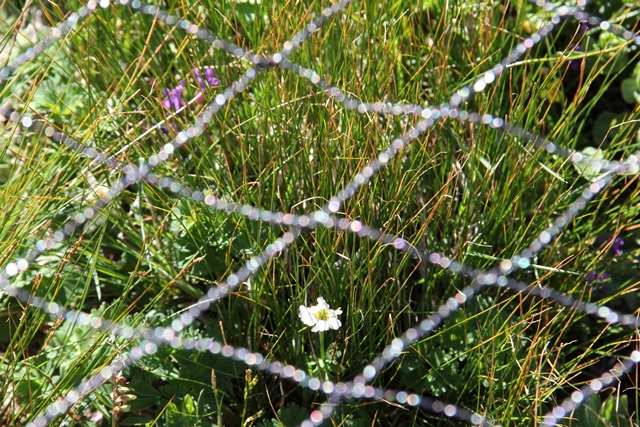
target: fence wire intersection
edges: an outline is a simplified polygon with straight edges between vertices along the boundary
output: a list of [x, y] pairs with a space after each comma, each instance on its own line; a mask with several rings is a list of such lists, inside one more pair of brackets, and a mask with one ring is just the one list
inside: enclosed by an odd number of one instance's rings
[[[611, 324], [619, 324], [638, 330], [638, 319], [632, 315], [619, 313], [605, 306], [579, 300], [545, 287], [534, 287], [507, 277], [513, 272], [529, 266], [533, 257], [550, 243], [592, 199], [611, 183], [615, 175], [639, 173], [638, 156], [634, 155], [623, 161], [594, 160], [566, 149], [496, 117], [466, 111], [460, 108], [463, 103], [492, 84], [507, 68], [550, 33], [562, 19], [575, 18], [619, 35], [640, 46], [640, 36], [584, 12], [585, 1], [579, 1], [577, 7], [556, 7], [551, 2], [537, 1], [536, 5], [553, 14], [549, 23], [517, 46], [502, 62], [483, 74], [471, 85], [456, 92], [447, 103], [434, 107], [396, 103], [368, 103], [349, 98], [340, 89], [330, 86], [316, 72], [287, 60], [292, 52], [327, 20], [348, 6], [351, 0], [345, 0], [323, 10], [321, 15], [283, 45], [280, 51], [272, 55], [257, 55], [218, 38], [204, 28], [137, 0], [120, 0], [119, 4], [177, 27], [253, 64], [243, 76], [219, 94], [200, 114], [194, 124], [138, 167], [122, 162], [49, 127], [40, 126], [32, 117], [14, 112], [9, 118], [26, 129], [40, 129], [49, 137], [109, 167], [124, 172], [124, 177], [93, 205], [76, 215], [50, 238], [40, 240], [26, 256], [8, 264], [0, 275], [0, 290], [48, 313], [82, 325], [110, 331], [127, 339], [139, 338], [143, 340], [121, 358], [82, 383], [36, 418], [29, 426], [44, 426], [102, 384], [142, 357], [155, 353], [159, 345], [169, 344], [173, 347], [205, 351], [242, 361], [246, 364], [297, 382], [306, 387], [327, 394], [329, 398], [302, 426], [320, 425], [343, 399], [360, 398], [395, 401], [411, 406], [417, 406], [477, 425], [496, 425], [480, 414], [411, 392], [379, 389], [368, 385], [385, 366], [399, 356], [403, 350], [436, 329], [448, 317], [486, 286], [506, 287], [520, 293], [535, 295], [596, 316]], [[318, 227], [334, 228], [387, 244], [418, 259], [469, 277], [472, 283], [446, 301], [437, 311], [395, 340], [352, 381], [335, 383], [314, 377], [304, 371], [241, 348], [237, 348], [209, 339], [195, 339], [180, 336], [180, 332], [214, 303], [244, 282], [271, 258], [286, 250], [304, 230]], [[565, 211], [522, 252], [489, 271], [473, 270], [443, 255], [412, 246], [401, 237], [391, 235], [356, 221], [335, 217], [340, 207], [411, 142], [419, 137], [436, 122], [448, 118], [482, 124], [511, 133], [546, 150], [575, 162], [596, 167], [601, 173]], [[100, 211], [129, 186], [140, 181], [169, 189], [178, 196], [248, 218], [292, 227], [288, 231], [219, 285], [211, 289], [167, 328], [137, 330], [82, 313], [71, 311], [10, 285], [11, 278], [25, 271], [42, 254], [81, 229], [90, 230]], [[183, 186], [173, 178], [156, 176], [151, 170], [165, 161], [190, 140], [200, 135], [216, 113], [238, 94], [244, 91], [259, 74], [274, 66], [289, 70], [305, 78], [349, 109], [362, 113], [415, 115], [421, 118], [410, 131], [392, 141], [389, 147], [363, 169], [321, 209], [306, 215], [294, 215], [268, 211], [219, 198], [200, 190]], [[627, 372], [640, 361], [640, 352], [634, 350], [628, 359], [615, 365], [611, 371], [592, 381], [545, 415], [543, 426], [553, 426], [592, 395]], [[6, 81], [12, 73], [47, 49], [100, 7], [105, 9], [111, 6], [110, 0], [90, 2], [59, 25], [41, 42], [18, 57], [16, 61], [0, 69], [0, 83]]]

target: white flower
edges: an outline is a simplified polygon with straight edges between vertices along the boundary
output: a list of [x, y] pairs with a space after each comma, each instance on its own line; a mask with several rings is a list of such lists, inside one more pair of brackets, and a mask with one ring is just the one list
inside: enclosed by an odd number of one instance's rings
[[321, 297], [317, 299], [318, 304], [310, 307], [302, 306], [299, 307], [299, 316], [303, 323], [309, 326], [313, 326], [312, 331], [313, 332], [325, 331], [331, 329], [340, 329], [341, 323], [337, 316], [343, 313], [340, 308], [333, 310], [331, 309], [324, 299]]

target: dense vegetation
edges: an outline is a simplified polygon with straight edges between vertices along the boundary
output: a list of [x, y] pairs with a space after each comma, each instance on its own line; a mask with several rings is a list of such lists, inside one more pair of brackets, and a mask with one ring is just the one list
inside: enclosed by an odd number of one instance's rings
[[[470, 281], [389, 247], [341, 230], [304, 230], [296, 242], [182, 332], [246, 348], [336, 382], [351, 380], [396, 337], [425, 318]], [[113, 3], [80, 23], [65, 39], [20, 69], [0, 88], [4, 111], [19, 111], [123, 161], [139, 164], [189, 126], [207, 104], [251, 66], [187, 33]], [[471, 267], [487, 269], [519, 253], [586, 189], [598, 172], [537, 149], [531, 142], [499, 129], [449, 118], [437, 122], [344, 204], [337, 214], [403, 237], [412, 245], [443, 254]], [[214, 210], [159, 186], [140, 183], [129, 187], [108, 206], [102, 219], [46, 252], [28, 270], [12, 279], [13, 285], [66, 307], [135, 327], [167, 326], [213, 287], [288, 229]], [[386, 368], [374, 382], [377, 387], [410, 390], [473, 410], [506, 426], [532, 426], [563, 399], [639, 347], [633, 332], [546, 300], [524, 296], [505, 289], [487, 288]], [[364, 114], [348, 109], [296, 73], [275, 67], [264, 71], [244, 92], [223, 107], [206, 130], [155, 170], [187, 187], [272, 211], [301, 214], [320, 209], [395, 138], [417, 122], [412, 116]], [[527, 1], [397, 1], [389, 2], [355, 1], [304, 42], [291, 58], [357, 99], [437, 106], [500, 61], [516, 45], [553, 16]], [[463, 108], [492, 115], [592, 158], [625, 159], [639, 148], [640, 68], [637, 45], [569, 18]], [[164, 346], [82, 400], [51, 425], [107, 425], [292, 426], [301, 423], [326, 396], [219, 355]], [[122, 175], [37, 132], [28, 132], [5, 119], [0, 139], [0, 259], [4, 268], [113, 186]], [[127, 351], [135, 343], [86, 326], [54, 318], [4, 294], [0, 302], [0, 416], [6, 426], [26, 425], [65, 393]], [[543, 285], [629, 314], [637, 311], [640, 293], [637, 265], [640, 199], [636, 174], [616, 177], [527, 268], [512, 275], [528, 284]], [[165, 0], [157, 5], [255, 53], [274, 53], [328, 3], [316, 2]], [[0, 61], [12, 60], [82, 4], [71, 0], [3, 4], [0, 14]], [[626, 426], [639, 424], [636, 371], [594, 397], [573, 415], [573, 426]], [[458, 425], [459, 421], [397, 403], [355, 400], [342, 404], [331, 420], [332, 425]], [[341, 313], [341, 328], [316, 334], [300, 320], [299, 307], [313, 305], [320, 296]], [[637, 32], [640, 7], [632, 2], [593, 0], [587, 10]], [[198, 101], [176, 113], [189, 99]]]

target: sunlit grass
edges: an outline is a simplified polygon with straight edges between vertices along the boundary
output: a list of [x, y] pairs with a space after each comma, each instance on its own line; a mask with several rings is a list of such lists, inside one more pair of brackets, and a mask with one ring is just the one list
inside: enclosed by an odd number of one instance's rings
[[[429, 315], [470, 280], [416, 261], [386, 245], [334, 230], [304, 231], [292, 247], [266, 265], [246, 283], [210, 309], [186, 333], [243, 347], [335, 381], [349, 381], [394, 339]], [[447, 255], [474, 268], [490, 268], [521, 251], [590, 184], [567, 160], [537, 150], [531, 143], [489, 127], [446, 119], [433, 125], [343, 206], [338, 214], [404, 237], [410, 244]], [[111, 203], [94, 231], [80, 232], [47, 253], [11, 283], [61, 305], [137, 327], [169, 326], [179, 313], [283, 233], [287, 229], [215, 211], [152, 185], [133, 185]], [[205, 104], [196, 104], [175, 115], [163, 107], [163, 91], [186, 81], [183, 100], [193, 99], [199, 89], [192, 69], [215, 66], [221, 86], [203, 91], [207, 104], [250, 66], [152, 18], [112, 5], [81, 23], [73, 33], [19, 72], [0, 89], [3, 102], [117, 158], [138, 165], [193, 122]], [[434, 333], [404, 353], [375, 380], [376, 387], [410, 390], [465, 407], [507, 426], [533, 425], [573, 390], [603, 372], [637, 346], [634, 334], [556, 304], [498, 289], [486, 289]], [[319, 209], [395, 138], [410, 129], [416, 118], [362, 114], [348, 110], [299, 75], [276, 68], [268, 70], [214, 118], [207, 130], [156, 170], [185, 185], [268, 210], [302, 214]], [[536, 22], [536, 7], [527, 3], [427, 2], [424, 6], [400, 0], [392, 3], [355, 2], [311, 37], [290, 57], [352, 96], [368, 101], [439, 104], [503, 58]], [[599, 46], [597, 30], [590, 30], [581, 41], [587, 62], [576, 72], [568, 62], [578, 24], [570, 20], [465, 106], [470, 110], [495, 115], [568, 148], [602, 147], [607, 159], [623, 159], [637, 150], [637, 106], [624, 104], [618, 92], [621, 78], [631, 75], [638, 50], [627, 45]], [[128, 392], [106, 383], [52, 425], [270, 425], [299, 423], [325, 396], [218, 356], [164, 348], [124, 371]], [[25, 425], [66, 392], [128, 350], [134, 343], [74, 323], [60, 322], [6, 295], [0, 300], [1, 410], [5, 425]], [[636, 236], [639, 198], [635, 175], [616, 178], [516, 279], [549, 287], [626, 312], [637, 309]], [[3, 266], [21, 256], [121, 176], [44, 137], [7, 126], [0, 137], [1, 198], [0, 257]], [[245, 48], [262, 53], [274, 52], [326, 5], [319, 3], [242, 3], [187, 0], [166, 2], [166, 8]], [[334, 425], [453, 425], [442, 416], [388, 402], [346, 402], [333, 418]], [[314, 304], [318, 296], [342, 310], [340, 331], [327, 331], [322, 340], [299, 320], [298, 306]], [[591, 137], [596, 115], [615, 108], [628, 114], [615, 135], [603, 143]], [[79, 6], [76, 2], [45, 3], [41, 20], [52, 26]], [[0, 49], [8, 49], [17, 37], [16, 14], [7, 8], [3, 15]], [[638, 6], [602, 12], [632, 29]], [[613, 257], [601, 239], [620, 235], [626, 242], [622, 253]], [[113, 393], [134, 395], [128, 411], [119, 411]], [[586, 273], [610, 271], [612, 278], [602, 283], [587, 283]], [[169, 134], [150, 129], [166, 118]], [[627, 377], [619, 389], [636, 386], [635, 378]], [[587, 408], [606, 414], [599, 403]], [[598, 396], [604, 403], [613, 388]]]

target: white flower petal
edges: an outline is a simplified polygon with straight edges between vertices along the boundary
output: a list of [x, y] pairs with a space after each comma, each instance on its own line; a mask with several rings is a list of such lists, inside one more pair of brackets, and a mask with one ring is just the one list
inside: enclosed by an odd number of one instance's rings
[[311, 310], [308, 307], [304, 306], [300, 306], [299, 309], [299, 313], [298, 313], [300, 318], [304, 324], [310, 326], [314, 326], [317, 322], [317, 321]]
[[343, 313], [340, 308], [332, 310], [322, 296], [317, 299], [318, 304], [310, 307], [300, 306], [298, 310], [298, 314], [300, 318], [305, 325], [312, 326], [311, 332], [320, 332], [332, 329], [339, 329], [342, 324], [337, 316]]
[[324, 321], [320, 320], [315, 326], [315, 329], [318, 331], [325, 331], [329, 329], [328, 325], [328, 321]]
[[335, 317], [332, 318], [325, 322], [327, 327], [327, 329], [333, 329], [338, 330], [341, 326], [341, 321]]
[[324, 299], [325, 298], [320, 297], [317, 299], [318, 305], [315, 307], [319, 307], [317, 308], [320, 309], [330, 310], [330, 308], [329, 306]]

